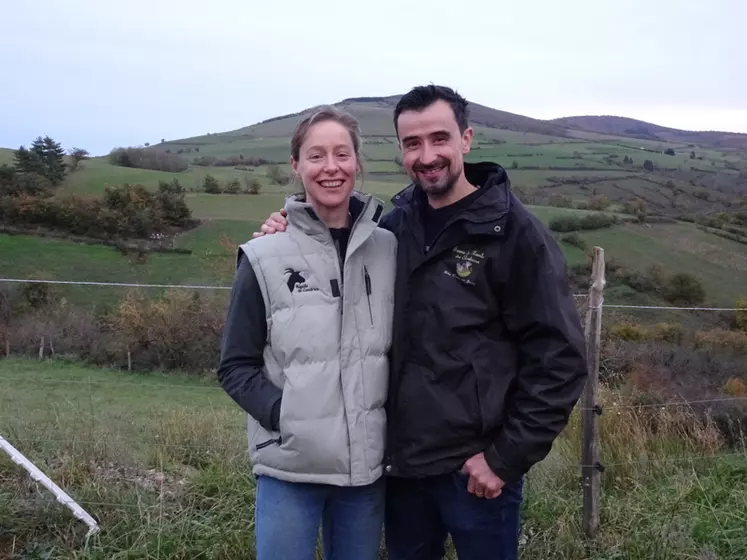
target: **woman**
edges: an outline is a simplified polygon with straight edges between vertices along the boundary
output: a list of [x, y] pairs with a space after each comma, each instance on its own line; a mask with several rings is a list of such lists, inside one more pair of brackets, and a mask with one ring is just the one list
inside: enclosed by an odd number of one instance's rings
[[225, 390], [248, 414], [250, 456], [257, 481], [255, 530], [258, 559], [312, 560], [320, 521], [323, 528], [325, 558], [344, 560], [377, 559], [384, 513], [382, 467], [386, 422], [384, 407], [388, 385], [388, 351], [391, 340], [396, 244], [393, 234], [376, 226], [384, 208], [381, 201], [353, 190], [361, 168], [359, 126], [353, 117], [329, 106], [300, 122], [291, 140], [291, 165], [305, 192], [286, 200], [288, 227], [285, 233], [253, 239], [241, 246], [224, 333], [219, 378]]

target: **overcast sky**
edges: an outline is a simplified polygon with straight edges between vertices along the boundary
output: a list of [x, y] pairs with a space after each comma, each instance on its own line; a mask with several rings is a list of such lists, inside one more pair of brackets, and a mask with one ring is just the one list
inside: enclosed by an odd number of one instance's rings
[[378, 0], [374, 2], [299, 0], [129, 0], [125, 3], [106, 0], [36, 0], [4, 3], [0, 28], [0, 146], [14, 148], [47, 133], [68, 147], [84, 147], [97, 156], [118, 145], [135, 145], [239, 128], [273, 116], [351, 97], [402, 93], [414, 85], [432, 82], [450, 85], [475, 102], [541, 119], [582, 114], [614, 114], [692, 130], [712, 129], [747, 132], [747, 2], [740, 0], [583, 0], [463, 1], [410, 1]]

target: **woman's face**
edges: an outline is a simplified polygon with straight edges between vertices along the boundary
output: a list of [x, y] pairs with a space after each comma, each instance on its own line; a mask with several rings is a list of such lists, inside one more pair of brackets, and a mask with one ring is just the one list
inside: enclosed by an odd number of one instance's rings
[[347, 207], [349, 198], [354, 187], [358, 164], [350, 133], [345, 127], [335, 121], [323, 121], [310, 127], [300, 148], [298, 162], [291, 158], [291, 164], [296, 174], [301, 180], [306, 191], [307, 201], [313, 205], [319, 205], [329, 210], [343, 206]]

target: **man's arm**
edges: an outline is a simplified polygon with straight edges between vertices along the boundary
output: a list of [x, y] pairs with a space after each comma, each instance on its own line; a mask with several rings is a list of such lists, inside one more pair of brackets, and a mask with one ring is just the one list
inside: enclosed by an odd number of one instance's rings
[[[287, 213], [284, 208], [279, 211], [272, 213], [262, 225], [259, 232], [253, 232], [253, 238], [257, 238], [268, 234], [272, 234], [285, 231], [287, 224]], [[396, 207], [383, 215], [380, 219], [378, 226], [392, 232], [396, 237], [398, 234], [396, 227], [399, 222]]]
[[274, 431], [278, 429], [280, 406], [282, 391], [267, 378], [263, 371], [264, 362], [263, 351], [265, 346], [267, 329], [264, 300], [254, 271], [245, 255], [242, 254], [233, 283], [231, 297], [222, 339], [221, 360], [217, 374], [222, 387], [233, 400], [245, 411], [254, 418], [267, 430]]
[[583, 390], [587, 375], [584, 334], [570, 287], [563, 254], [544, 226], [532, 216], [527, 226], [518, 231], [508, 279], [502, 294], [503, 320], [518, 346], [519, 366], [516, 391], [508, 406], [505, 422], [496, 440], [485, 451], [486, 460], [491, 469], [505, 482], [517, 479], [548, 454], [555, 439], [566, 425], [571, 412]]

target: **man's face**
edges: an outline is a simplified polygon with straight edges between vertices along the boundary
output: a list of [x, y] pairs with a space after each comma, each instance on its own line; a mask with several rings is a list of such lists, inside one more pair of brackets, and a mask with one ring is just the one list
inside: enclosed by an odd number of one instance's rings
[[470, 149], [473, 132], [469, 127], [461, 134], [452, 109], [446, 101], [438, 100], [421, 111], [405, 111], [400, 114], [397, 122], [404, 167], [411, 180], [421, 186], [425, 192], [432, 196], [442, 197], [449, 193], [463, 173], [464, 156]]

